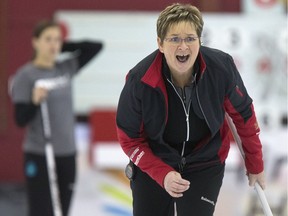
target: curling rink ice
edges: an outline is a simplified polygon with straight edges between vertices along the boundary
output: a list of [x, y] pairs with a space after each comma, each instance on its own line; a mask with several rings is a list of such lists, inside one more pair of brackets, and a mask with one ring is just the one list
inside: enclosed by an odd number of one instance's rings
[[[132, 216], [132, 198], [129, 183], [123, 173], [124, 167], [115, 169], [112, 166], [109, 170], [106, 164], [104, 169], [101, 164], [92, 166], [89, 160], [89, 155], [88, 151], [89, 147], [89, 128], [84, 125], [77, 125], [76, 133], [78, 148], [78, 169], [77, 182], [73, 199], [70, 211], [70, 216]], [[231, 149], [226, 164], [226, 168], [224, 180], [216, 208], [214, 216], [264, 216], [255, 191], [248, 186], [248, 182], [240, 155], [235, 145], [231, 145]], [[265, 192], [269, 203], [275, 216], [287, 216], [287, 129], [274, 130], [262, 131], [261, 137], [265, 154], [266, 177], [267, 181], [267, 188]], [[118, 164], [123, 164], [123, 158], [120, 151], [117, 158], [114, 151], [113, 160]], [[103, 158], [111, 158], [111, 156], [107, 155]]]

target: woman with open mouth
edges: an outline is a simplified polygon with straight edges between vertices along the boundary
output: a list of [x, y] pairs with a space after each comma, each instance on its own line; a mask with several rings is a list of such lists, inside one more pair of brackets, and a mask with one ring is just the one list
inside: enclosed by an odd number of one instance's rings
[[242, 141], [245, 154], [245, 162], [250, 186], [254, 185], [257, 180], [263, 189], [265, 184], [262, 154], [262, 146], [258, 136], [259, 130], [252, 102], [231, 56], [219, 50], [209, 48], [201, 45], [201, 36], [204, 24], [199, 10], [192, 5], [174, 4], [164, 9], [159, 16], [157, 22], [158, 49], [138, 63], [127, 75], [125, 84], [120, 97], [117, 113], [117, 130], [120, 144], [130, 160], [125, 172], [130, 179], [133, 198], [133, 216], [192, 216], [212, 216], [216, 205], [224, 174], [225, 164], [230, 145], [229, 134], [229, 128], [225, 119], [225, 112], [232, 117]]

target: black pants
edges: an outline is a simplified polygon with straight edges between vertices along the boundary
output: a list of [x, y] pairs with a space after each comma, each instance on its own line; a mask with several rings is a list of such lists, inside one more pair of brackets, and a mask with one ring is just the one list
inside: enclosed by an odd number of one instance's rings
[[[27, 191], [29, 210], [29, 216], [53, 216], [52, 202], [51, 199], [49, 183], [47, 169], [46, 160], [45, 156], [34, 154], [29, 153], [25, 153], [25, 159], [24, 166], [25, 174], [27, 185]], [[58, 182], [60, 194], [61, 205], [62, 205], [63, 216], [67, 216], [72, 195], [74, 187], [76, 170], [75, 159], [75, 155], [70, 156], [56, 157], [56, 166], [58, 178]]]
[[131, 186], [133, 198], [133, 216], [174, 216], [175, 211], [174, 207], [176, 202], [177, 216], [212, 216], [214, 211], [218, 196], [221, 187], [224, 174], [225, 164], [217, 164], [219, 165], [210, 166], [205, 168], [190, 170], [188, 170], [182, 174], [182, 178], [190, 181], [190, 187], [181, 198], [173, 198], [159, 185], [145, 173], [138, 168], [136, 168], [134, 180], [131, 181]]

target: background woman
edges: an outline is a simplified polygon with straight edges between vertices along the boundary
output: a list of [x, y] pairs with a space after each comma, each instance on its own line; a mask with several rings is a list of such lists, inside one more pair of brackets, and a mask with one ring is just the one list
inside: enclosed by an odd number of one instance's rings
[[[12, 99], [15, 105], [15, 119], [17, 124], [21, 127], [27, 126], [27, 130], [23, 145], [25, 158], [24, 167], [27, 184], [27, 189], [29, 205], [29, 216], [52, 216], [53, 212], [52, 208], [44, 149], [45, 145], [40, 107], [42, 101], [46, 99], [50, 116], [51, 132], [51, 142], [54, 148], [54, 152], [56, 156], [56, 164], [61, 203], [64, 216], [68, 214], [69, 207], [74, 186], [76, 169], [75, 164], [75, 158], [76, 152], [74, 136], [74, 119], [72, 95], [72, 79], [84, 65], [85, 65], [102, 49], [102, 44], [91, 42], [80, 42], [76, 43], [68, 42], [62, 43], [62, 33], [60, 25], [53, 21], [43, 21], [36, 26], [33, 34], [32, 43], [35, 53], [33, 60], [28, 62], [18, 70], [12, 81]], [[71, 52], [70, 57], [62, 61], [55, 61], [61, 51], [64, 52]]]

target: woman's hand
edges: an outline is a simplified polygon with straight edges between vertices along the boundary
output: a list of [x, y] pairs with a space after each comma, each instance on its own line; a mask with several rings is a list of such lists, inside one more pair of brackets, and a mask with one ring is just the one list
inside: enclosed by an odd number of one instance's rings
[[265, 180], [264, 171], [258, 174], [248, 174], [249, 186], [253, 187], [254, 185], [255, 187], [255, 183], [258, 182], [260, 186], [261, 186], [264, 191], [265, 187]]
[[190, 185], [190, 182], [186, 180], [181, 177], [180, 173], [179, 173], [175, 171], [171, 171], [165, 176], [164, 181], [164, 187], [165, 189], [172, 197], [177, 198], [182, 197], [184, 192], [189, 189]]
[[48, 90], [46, 88], [38, 87], [34, 87], [32, 94], [32, 100], [33, 104], [38, 105], [44, 100], [46, 99], [48, 94]]

